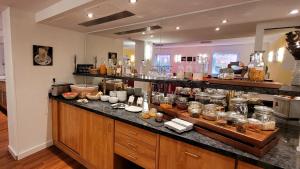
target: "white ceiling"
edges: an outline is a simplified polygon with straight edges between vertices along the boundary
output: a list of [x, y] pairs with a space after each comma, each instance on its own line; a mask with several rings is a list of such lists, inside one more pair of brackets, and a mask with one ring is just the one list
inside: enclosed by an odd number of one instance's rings
[[15, 8], [24, 10], [32, 12], [36, 12], [41, 10], [51, 5], [60, 1], [61, 0], [0, 0], [0, 4], [6, 6], [14, 7]]
[[[116, 38], [144, 40], [152, 41], [156, 43], [169, 43], [190, 42], [221, 39], [227, 39], [254, 36], [257, 23], [276, 20], [295, 19], [300, 19], [300, 15], [292, 16], [288, 15], [289, 11], [293, 9], [300, 9], [300, 0], [204, 0], [139, 0], [135, 5], [128, 3], [128, 0], [92, 0], [92, 2], [47, 18], [41, 22], [50, 25], [78, 31], [88, 33]], [[60, 1], [58, 0], [0, 0], [0, 4], [3, 4], [34, 12], [40, 11]], [[94, 15], [94, 19], [110, 15], [125, 10], [131, 11], [137, 15], [116, 21], [101, 24], [96, 26], [86, 27], [77, 24], [90, 20], [87, 16], [87, 13], [92, 12]], [[113, 34], [117, 32], [150, 26], [152, 25], [160, 25], [164, 29], [157, 31], [151, 31], [144, 35], [139, 33], [121, 36]], [[228, 23], [224, 25], [220, 23], [224, 18], [228, 19]], [[221, 29], [218, 33], [214, 29], [219, 26]], [[175, 26], [180, 26], [181, 30], [175, 30]], [[70, 0], [60, 0], [65, 1], [73, 2]], [[153, 39], [149, 35], [154, 35]]]

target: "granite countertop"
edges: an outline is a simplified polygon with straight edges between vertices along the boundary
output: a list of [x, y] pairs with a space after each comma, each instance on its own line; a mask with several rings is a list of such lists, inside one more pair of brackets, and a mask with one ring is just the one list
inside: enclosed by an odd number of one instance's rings
[[195, 131], [190, 131], [182, 134], [178, 134], [164, 127], [156, 127], [150, 124], [139, 118], [136, 113], [128, 112], [122, 109], [112, 109], [109, 103], [105, 103], [100, 101], [90, 101], [87, 103], [79, 103], [74, 100], [66, 100], [61, 97], [53, 97], [57, 100], [95, 113], [109, 117], [113, 119], [121, 121], [150, 131], [159, 134], [170, 137], [183, 142], [225, 155], [240, 160], [265, 168], [271, 169], [275, 168], [290, 169], [300, 169], [300, 152], [296, 152], [296, 148], [299, 144], [299, 137], [300, 131], [299, 127], [295, 127], [287, 125], [280, 125], [280, 138], [279, 143], [266, 154], [262, 157], [257, 157], [251, 154], [242, 151], [220, 142], [198, 133]]

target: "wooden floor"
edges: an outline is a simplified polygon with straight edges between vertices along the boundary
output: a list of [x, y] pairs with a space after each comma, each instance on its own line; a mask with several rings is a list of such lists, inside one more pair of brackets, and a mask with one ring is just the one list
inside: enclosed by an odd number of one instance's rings
[[84, 167], [64, 153], [53, 146], [44, 150], [41, 151], [28, 157], [18, 161], [14, 160], [12, 156], [9, 154], [8, 149], [8, 134], [7, 119], [5, 115], [0, 112], [0, 169], [85, 169], [85, 167]]

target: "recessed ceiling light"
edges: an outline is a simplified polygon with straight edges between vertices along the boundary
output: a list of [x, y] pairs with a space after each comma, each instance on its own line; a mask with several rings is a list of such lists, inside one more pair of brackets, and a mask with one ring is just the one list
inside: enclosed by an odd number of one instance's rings
[[143, 32], [141, 33], [144, 35], [147, 33]]
[[128, 1], [132, 4], [134, 4], [138, 1], [136, 0], [130, 0]]
[[221, 21], [223, 22], [221, 23], [226, 24], [228, 22], [227, 19], [225, 19]]
[[152, 38], [155, 36], [153, 35], [149, 36]]
[[220, 31], [220, 27], [216, 27], [218, 28], [215, 28], [215, 31]]
[[90, 18], [93, 18], [93, 13], [89, 13], [86, 15]]
[[299, 10], [297, 9], [293, 9], [295, 10], [290, 11], [289, 15], [290, 13], [290, 15], [294, 15], [299, 13]]
[[178, 26], [177, 25], [176, 30], [180, 30], [180, 27]]

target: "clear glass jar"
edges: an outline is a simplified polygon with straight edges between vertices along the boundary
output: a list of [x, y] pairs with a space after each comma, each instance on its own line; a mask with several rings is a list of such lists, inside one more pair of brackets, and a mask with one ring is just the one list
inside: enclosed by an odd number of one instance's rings
[[186, 95], [190, 95], [192, 91], [192, 89], [187, 87], [186, 87], [182, 89], [181, 94]]
[[201, 89], [199, 88], [193, 88], [192, 90], [192, 94], [195, 95], [201, 93]]
[[161, 100], [163, 99], [164, 95], [163, 93], [154, 93], [152, 97], [152, 103], [156, 105], [160, 105]]
[[163, 109], [171, 109], [172, 108], [172, 104], [173, 104], [170, 98], [169, 97], [165, 97], [161, 100], [160, 105], [160, 107]]
[[275, 118], [273, 114], [274, 110], [271, 108], [264, 106], [255, 106], [254, 108], [255, 110], [253, 115], [252, 118], [259, 120], [262, 122], [262, 130], [275, 130], [276, 128], [276, 122]]
[[230, 100], [230, 104], [229, 109], [230, 111], [234, 111], [237, 112], [242, 115], [245, 116], [246, 119], [248, 115], [248, 109], [247, 100], [243, 98], [234, 98]]
[[225, 107], [227, 106], [226, 97], [227, 96], [223, 95], [215, 94], [216, 95], [211, 95], [210, 98], [210, 103], [213, 104], [214, 104]]
[[248, 122], [247, 118], [240, 118], [238, 119], [237, 120], [237, 121], [235, 125], [236, 125], [236, 128], [237, 132], [244, 133], [246, 132]]
[[210, 102], [210, 95], [206, 93], [202, 92], [200, 92], [200, 93], [195, 95], [195, 100], [198, 101], [203, 104], [209, 104]]
[[204, 119], [211, 121], [216, 121], [217, 119], [216, 105], [212, 104], [207, 104], [209, 105], [205, 105], [205, 107], [202, 113]]
[[174, 105], [177, 97], [175, 94], [167, 94], [167, 97], [169, 97], [172, 104], [173, 105]]
[[176, 101], [177, 108], [182, 110], [186, 110], [188, 107], [188, 98], [184, 97], [178, 97]]
[[248, 124], [247, 128], [252, 131], [256, 132], [260, 132], [262, 129], [262, 122], [259, 120], [252, 118], [248, 118]]
[[217, 119], [216, 123], [219, 125], [224, 126], [227, 124], [228, 117], [228, 113], [224, 112], [218, 112], [217, 115]]
[[188, 103], [188, 111], [191, 117], [198, 118], [200, 117], [202, 110], [203, 107], [201, 103], [194, 101], [192, 101]]
[[237, 118], [238, 120], [241, 115], [239, 113], [232, 111], [231, 112], [227, 112], [228, 115], [227, 120], [227, 124], [230, 125], [235, 125], [235, 124], [237, 120]]
[[183, 89], [183, 87], [176, 87], [175, 90], [175, 94], [181, 94], [181, 93]]
[[265, 72], [264, 68], [265, 64], [264, 65], [263, 57], [264, 51], [256, 51], [251, 55], [250, 56], [251, 60], [248, 66], [248, 74], [249, 80], [254, 81], [263, 81], [265, 77]]
[[180, 80], [184, 79], [184, 74], [185, 70], [184, 72], [184, 66], [180, 64], [178, 67], [178, 69], [176, 75], [177, 79], [181, 79]]

